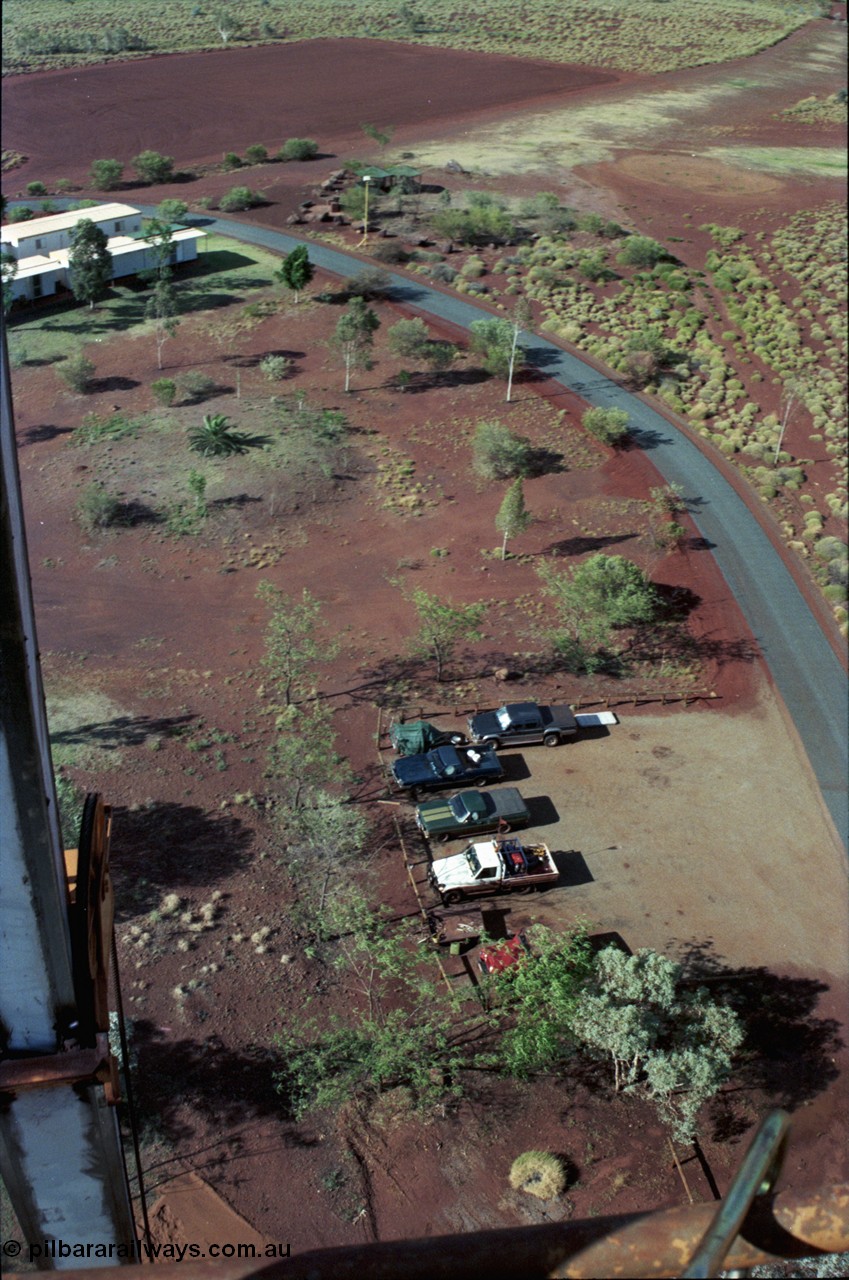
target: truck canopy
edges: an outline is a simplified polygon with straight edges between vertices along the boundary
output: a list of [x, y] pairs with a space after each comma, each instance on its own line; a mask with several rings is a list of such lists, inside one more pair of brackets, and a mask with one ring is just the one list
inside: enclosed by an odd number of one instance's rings
[[421, 754], [447, 740], [450, 736], [444, 733], [428, 722], [420, 720], [402, 724], [396, 723], [391, 725], [389, 735], [392, 746], [401, 755], [410, 755]]

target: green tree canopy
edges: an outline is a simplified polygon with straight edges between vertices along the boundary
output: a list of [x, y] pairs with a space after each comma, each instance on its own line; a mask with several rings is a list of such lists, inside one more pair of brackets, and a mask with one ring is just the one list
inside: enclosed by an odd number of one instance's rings
[[300, 294], [313, 278], [314, 268], [310, 260], [307, 245], [300, 245], [283, 258], [279, 268], [274, 273], [274, 278], [278, 280], [287, 288], [294, 293], [297, 304]]
[[339, 646], [329, 640], [321, 616], [321, 603], [305, 587], [299, 597], [289, 596], [265, 579], [258, 584], [257, 595], [271, 609], [266, 627], [263, 665], [268, 673], [267, 682], [275, 698], [284, 706], [304, 698], [314, 683], [316, 667], [335, 656]]
[[503, 536], [501, 555], [502, 560], [506, 559], [506, 549], [508, 540], [516, 536], [529, 527], [533, 519], [525, 504], [522, 478], [518, 477], [508, 489], [495, 518], [495, 527]]
[[69, 261], [73, 294], [79, 301], [87, 302], [92, 309], [95, 302], [105, 295], [111, 281], [113, 268], [111, 255], [108, 249], [108, 239], [104, 231], [90, 219], [84, 218], [78, 221], [71, 231]]
[[418, 588], [409, 595], [418, 617], [419, 629], [414, 641], [414, 648], [419, 654], [433, 658], [436, 665], [436, 677], [439, 682], [443, 679], [446, 667], [462, 640], [473, 644], [481, 638], [480, 626], [487, 606], [481, 603], [459, 606], [453, 605]]
[[653, 239], [645, 236], [631, 235], [626, 238], [622, 248], [617, 256], [617, 261], [621, 264], [642, 267], [654, 267], [666, 254], [663, 246]]
[[616, 1091], [643, 1088], [679, 1141], [691, 1140], [695, 1132], [697, 1114], [701, 1106], [718, 1091], [730, 1074], [733, 1056], [745, 1037], [735, 1012], [712, 1001], [706, 989], [682, 986], [682, 968], [670, 959], [646, 948], [630, 956], [614, 946], [600, 952], [588, 985], [570, 1016], [570, 1029], [588, 1049], [611, 1058]]
[[173, 177], [173, 158], [151, 150], [145, 150], [137, 155], [132, 162], [137, 174], [142, 181], [151, 184], [161, 184], [169, 182]]
[[125, 166], [119, 161], [114, 159], [99, 159], [92, 163], [90, 172], [92, 185], [96, 190], [107, 191], [116, 189], [122, 181]]
[[374, 335], [380, 324], [378, 317], [368, 306], [364, 298], [355, 295], [348, 303], [344, 312], [339, 319], [331, 342], [342, 358], [345, 370], [345, 392], [350, 391], [350, 375], [354, 369], [370, 367]]
[[525, 355], [524, 350], [518, 342], [518, 331], [511, 321], [494, 317], [473, 321], [470, 327], [471, 337], [471, 350], [483, 357], [483, 367], [490, 375], [508, 380], [508, 394], [514, 371], [523, 366]]
[[485, 479], [498, 480], [528, 475], [533, 451], [529, 439], [517, 434], [500, 421], [482, 421], [477, 425], [473, 441], [473, 468], [476, 474]]
[[590, 557], [576, 568], [559, 571], [544, 562], [538, 571], [547, 595], [552, 599], [557, 622], [550, 635], [555, 648], [570, 667], [577, 670], [594, 670], [600, 665], [615, 629], [636, 626], [653, 621], [659, 610], [659, 600], [655, 588], [637, 565], [621, 556], [608, 556], [600, 553]]

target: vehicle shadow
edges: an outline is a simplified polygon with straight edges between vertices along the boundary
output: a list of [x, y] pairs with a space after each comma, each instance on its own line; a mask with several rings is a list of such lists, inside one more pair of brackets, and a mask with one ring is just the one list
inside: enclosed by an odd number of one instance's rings
[[551, 888], [573, 887], [594, 882], [594, 878], [581, 852], [577, 850], [552, 851], [552, 857], [560, 873], [560, 878]]
[[554, 824], [560, 821], [560, 815], [552, 801], [548, 796], [536, 796], [531, 798], [525, 797], [525, 802], [531, 816], [530, 827], [536, 827]]

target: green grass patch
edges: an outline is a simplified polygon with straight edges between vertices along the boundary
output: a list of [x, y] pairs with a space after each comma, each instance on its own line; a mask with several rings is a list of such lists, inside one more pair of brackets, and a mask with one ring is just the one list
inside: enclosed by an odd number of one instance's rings
[[822, 177], [840, 177], [845, 175], [847, 170], [847, 152], [845, 148], [805, 147], [731, 147], [710, 149], [706, 154], [725, 163], [748, 169], [754, 168], [778, 175], [789, 173], [807, 173]]

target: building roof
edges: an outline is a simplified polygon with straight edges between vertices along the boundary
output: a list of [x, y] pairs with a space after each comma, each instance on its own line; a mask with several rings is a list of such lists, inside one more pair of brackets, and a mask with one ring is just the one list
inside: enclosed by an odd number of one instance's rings
[[73, 227], [78, 221], [87, 218], [95, 222], [119, 219], [139, 214], [139, 210], [132, 206], [119, 203], [110, 203], [86, 208], [58, 213], [14, 223], [2, 224], [2, 238], [3, 242], [18, 243], [23, 239], [45, 235], [57, 231]]
[[[69, 268], [70, 248], [53, 250], [48, 255], [38, 254], [19, 259], [15, 275], [16, 279], [29, 277]], [[109, 238], [107, 246], [110, 255], [114, 258], [130, 253], [135, 253], [148, 247], [150, 242], [139, 236], [128, 235]], [[199, 239], [206, 236], [206, 231], [193, 228], [183, 228], [173, 234], [173, 242]]]

